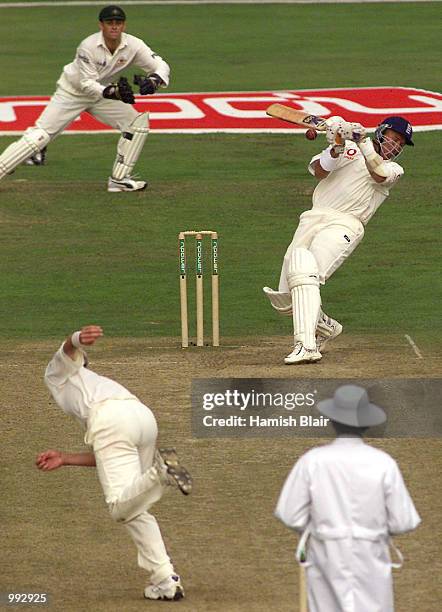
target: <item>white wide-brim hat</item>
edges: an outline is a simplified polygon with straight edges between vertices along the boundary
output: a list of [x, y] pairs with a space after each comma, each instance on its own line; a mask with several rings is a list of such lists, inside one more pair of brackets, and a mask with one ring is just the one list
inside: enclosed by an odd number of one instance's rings
[[321, 414], [339, 423], [356, 427], [367, 427], [379, 425], [385, 422], [387, 417], [385, 413], [381, 408], [374, 404], [370, 403], [367, 391], [362, 387], [355, 385], [343, 385], [336, 390], [332, 399], [328, 399], [321, 401], [316, 405]]

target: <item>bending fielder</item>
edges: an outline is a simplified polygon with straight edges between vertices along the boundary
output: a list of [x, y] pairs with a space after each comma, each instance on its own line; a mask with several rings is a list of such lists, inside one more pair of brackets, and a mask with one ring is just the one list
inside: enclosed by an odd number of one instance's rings
[[342, 325], [325, 314], [321, 308], [320, 288], [351, 254], [364, 237], [364, 227], [388, 195], [391, 188], [403, 174], [403, 168], [394, 161], [402, 151], [404, 145], [412, 145], [412, 125], [403, 117], [393, 116], [383, 120], [376, 130], [373, 141], [367, 137], [364, 128], [359, 124], [346, 122], [340, 117], [332, 117], [327, 120], [326, 136], [330, 146], [311, 159], [308, 170], [320, 181], [314, 191], [312, 209], [301, 214], [299, 225], [284, 257], [278, 291], [265, 287], [264, 291], [274, 307], [279, 313], [293, 316], [294, 338], [294, 349], [284, 360], [286, 364], [295, 364], [320, 361], [325, 344], [342, 333]]
[[167, 63], [157, 55], [141, 40], [125, 33], [126, 15], [120, 7], [111, 5], [102, 9], [99, 15], [99, 32], [88, 37], [80, 43], [74, 61], [65, 66], [58, 82], [56, 91], [34, 126], [26, 130], [22, 138], [9, 146], [0, 157], [0, 180], [12, 172], [21, 163], [31, 158], [39, 160], [47, 145], [84, 111], [121, 132], [116, 157], [108, 183], [108, 192], [122, 192], [144, 190], [147, 185], [146, 181], [136, 180], [131, 174], [139, 157], [149, 130], [148, 113], [138, 113], [132, 106], [135, 102], [131, 86], [125, 78], [118, 78], [121, 72], [134, 64], [146, 73], [137, 79], [141, 95], [154, 94], [157, 89], [168, 85], [170, 69]]
[[93, 447], [93, 452], [69, 454], [54, 450], [43, 451], [37, 458], [37, 467], [45, 472], [67, 465], [96, 467], [99, 480], [112, 518], [126, 527], [138, 550], [138, 564], [150, 574], [150, 583], [144, 590], [144, 598], [159, 600], [178, 600], [185, 597], [180, 578], [176, 573], [166, 550], [157, 521], [148, 511], [152, 505], [160, 499], [168, 485], [175, 485], [186, 495], [192, 491], [192, 480], [188, 472], [180, 465], [174, 449], [156, 450], [157, 426], [153, 413], [122, 385], [87, 368], [87, 357], [84, 348], [94, 344], [103, 334], [101, 326], [89, 325], [68, 337], [55, 354], [46, 369], [45, 382], [59, 407], [68, 414], [77, 418], [86, 431], [85, 442]]

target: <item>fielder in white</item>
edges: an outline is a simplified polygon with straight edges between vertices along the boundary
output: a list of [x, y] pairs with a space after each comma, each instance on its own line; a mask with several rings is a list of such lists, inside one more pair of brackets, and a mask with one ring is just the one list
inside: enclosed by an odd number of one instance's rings
[[140, 113], [132, 106], [135, 102], [132, 89], [126, 78], [119, 77], [120, 73], [135, 65], [146, 73], [137, 79], [141, 95], [154, 94], [157, 89], [168, 85], [170, 70], [168, 64], [141, 40], [125, 33], [126, 15], [120, 7], [112, 5], [102, 9], [99, 15], [99, 32], [88, 37], [80, 43], [73, 62], [65, 66], [57, 84], [56, 91], [34, 126], [26, 130], [22, 138], [9, 146], [0, 156], [0, 180], [12, 172], [21, 163], [31, 158], [37, 159], [46, 148], [49, 142], [55, 138], [84, 111], [121, 132], [116, 157], [108, 183], [108, 192], [140, 191], [147, 187], [146, 181], [136, 180], [132, 175], [133, 169], [139, 157], [149, 130], [148, 113]]
[[[277, 292], [265, 286], [264, 291], [274, 308], [279, 312], [293, 317], [294, 337], [294, 349], [284, 360], [286, 364], [296, 364], [321, 360], [323, 347], [328, 341], [337, 337], [342, 331], [342, 325], [325, 314], [321, 308], [320, 288], [350, 255], [361, 241], [364, 235], [364, 227], [388, 195], [391, 188], [403, 174], [403, 168], [394, 161], [406, 145], [412, 145], [412, 125], [402, 117], [392, 116], [383, 120], [376, 130], [373, 141], [367, 137], [364, 128], [359, 124], [346, 122], [341, 117], [332, 117], [328, 120], [327, 137], [329, 146], [318, 155], [314, 156], [309, 165], [309, 172], [320, 181], [314, 191], [312, 209], [301, 214], [299, 225], [285, 255]], [[342, 144], [336, 143], [341, 138]]]
[[93, 448], [93, 452], [69, 454], [56, 450], [49, 450], [39, 454], [36, 463], [39, 469], [47, 471], [66, 466], [96, 466], [99, 480], [112, 518], [126, 527], [138, 550], [138, 565], [150, 574], [150, 583], [144, 590], [145, 599], [178, 600], [185, 597], [181, 582], [167, 553], [156, 518], [147, 511], [160, 499], [168, 485], [175, 485], [186, 495], [192, 491], [192, 480], [188, 472], [180, 464], [173, 448], [156, 450], [157, 424], [152, 411], [120, 384], [88, 369], [84, 347], [92, 345], [103, 335], [101, 327], [93, 325], [83, 328], [66, 339], [47, 366], [45, 377], [45, 382], [59, 407], [68, 414], [77, 418], [86, 430], [85, 442]]
[[347, 384], [337, 389], [333, 399], [318, 403], [320, 413], [331, 419], [338, 436], [332, 443], [310, 450], [298, 460], [285, 482], [274, 514], [287, 526], [303, 534], [299, 542], [297, 554], [298, 562], [305, 558], [304, 566], [306, 570], [309, 612], [394, 612], [392, 567], [400, 567], [403, 555], [396, 549], [400, 563], [392, 563], [389, 548], [391, 536], [415, 529], [421, 521], [408, 492], [397, 464], [391, 456], [364, 443], [361, 435], [368, 427], [382, 423], [386, 418], [383, 410], [370, 402], [364, 388]]

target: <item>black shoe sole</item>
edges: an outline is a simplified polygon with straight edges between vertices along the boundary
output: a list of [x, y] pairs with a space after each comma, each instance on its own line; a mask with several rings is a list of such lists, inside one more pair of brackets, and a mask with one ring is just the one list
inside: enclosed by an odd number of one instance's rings
[[179, 462], [175, 449], [158, 449], [161, 456], [166, 466], [168, 475], [172, 477], [180, 490], [184, 495], [188, 495], [191, 493], [193, 484], [192, 478], [187, 470]]

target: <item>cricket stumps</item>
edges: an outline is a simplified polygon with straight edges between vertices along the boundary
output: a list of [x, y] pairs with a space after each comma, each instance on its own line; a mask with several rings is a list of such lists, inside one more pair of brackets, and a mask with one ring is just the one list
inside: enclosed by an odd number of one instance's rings
[[205, 236], [210, 236], [211, 246], [211, 283], [212, 329], [212, 346], [219, 346], [219, 299], [218, 254], [218, 233], [210, 230], [204, 230], [196, 231], [190, 230], [180, 232], [178, 236], [179, 246], [180, 303], [181, 307], [181, 327], [182, 347], [186, 349], [189, 345], [188, 302], [187, 297], [187, 269], [186, 246], [186, 238], [191, 237], [195, 238], [195, 243], [196, 311], [196, 346], [204, 346], [204, 290], [203, 241]]

